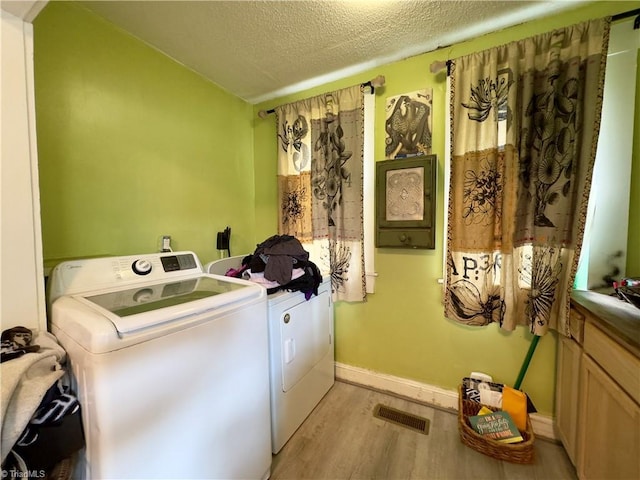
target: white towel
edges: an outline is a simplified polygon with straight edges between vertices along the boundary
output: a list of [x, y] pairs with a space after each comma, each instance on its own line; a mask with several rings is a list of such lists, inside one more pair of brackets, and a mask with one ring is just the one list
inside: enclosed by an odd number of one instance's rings
[[[282, 286], [277, 281], [269, 280], [265, 279], [264, 272], [253, 272], [249, 269], [243, 272], [242, 278], [246, 280], [252, 281], [261, 285], [268, 289], [272, 288], [276, 288]], [[300, 268], [293, 268], [291, 278], [293, 280], [298, 278], [305, 274], [304, 269]]]
[[1, 428], [1, 450], [3, 462], [22, 432], [37, 409], [47, 391], [64, 373], [61, 364], [65, 358], [65, 351], [58, 343], [53, 335], [47, 332], [41, 332], [31, 343], [41, 347], [38, 352], [27, 353], [19, 357], [0, 364], [1, 372], [0, 420]]

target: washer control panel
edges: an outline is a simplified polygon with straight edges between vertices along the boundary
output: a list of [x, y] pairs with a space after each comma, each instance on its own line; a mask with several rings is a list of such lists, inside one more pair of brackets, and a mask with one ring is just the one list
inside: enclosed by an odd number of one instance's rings
[[50, 295], [51, 302], [60, 295], [68, 294], [120, 285], [134, 284], [141, 282], [170, 279], [204, 273], [200, 262], [194, 252], [182, 252], [158, 253], [117, 257], [107, 257], [87, 259], [64, 262], [55, 267], [51, 276], [52, 288]]
[[183, 270], [187, 270], [197, 268], [196, 260], [193, 254], [182, 254], [178, 255], [161, 256], [161, 261], [163, 268], [165, 272], [169, 272]]
[[[160, 259], [160, 263], [164, 272], [171, 272], [194, 269], [198, 267], [194, 255], [189, 253], [189, 254], [164, 255], [159, 257]], [[143, 276], [151, 273], [153, 269], [152, 259], [146, 258], [138, 258], [131, 264], [131, 268], [135, 274]]]

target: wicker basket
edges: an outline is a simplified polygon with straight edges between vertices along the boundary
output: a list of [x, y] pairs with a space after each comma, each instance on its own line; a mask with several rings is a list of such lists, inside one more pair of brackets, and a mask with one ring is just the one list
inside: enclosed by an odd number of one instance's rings
[[482, 406], [480, 403], [463, 398], [463, 393], [462, 386], [459, 386], [459, 397], [458, 428], [460, 433], [461, 441], [466, 445], [479, 452], [497, 459], [514, 463], [525, 464], [532, 463], [534, 459], [534, 436], [533, 431], [529, 417], [527, 415], [527, 426], [525, 431], [521, 431], [524, 441], [518, 443], [508, 444], [484, 437], [476, 432], [470, 425], [467, 417], [477, 415]]

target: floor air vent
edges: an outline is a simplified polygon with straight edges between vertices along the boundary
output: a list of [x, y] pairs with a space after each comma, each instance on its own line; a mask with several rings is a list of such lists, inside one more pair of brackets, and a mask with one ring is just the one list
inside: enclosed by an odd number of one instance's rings
[[405, 427], [417, 432], [427, 435], [429, 430], [429, 425], [430, 421], [428, 419], [404, 412], [384, 405], [378, 404], [374, 410], [374, 417], [391, 422], [397, 425]]

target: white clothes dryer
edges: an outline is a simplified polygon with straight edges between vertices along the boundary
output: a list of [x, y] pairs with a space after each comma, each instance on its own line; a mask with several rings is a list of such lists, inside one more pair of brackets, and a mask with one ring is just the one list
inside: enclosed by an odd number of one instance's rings
[[81, 406], [86, 445], [79, 475], [91, 479], [197, 479], [267, 479], [270, 474], [271, 457], [268, 340], [266, 290], [248, 281], [206, 274], [194, 252], [179, 252], [93, 259], [63, 262], [53, 270], [50, 281], [51, 329], [67, 352]]
[[[323, 275], [323, 280], [318, 289], [318, 295], [307, 300], [303, 292], [293, 292], [281, 291], [268, 295], [268, 312], [271, 402], [271, 436], [273, 453], [278, 453], [334, 384], [335, 376], [334, 331], [334, 314], [329, 275]], [[223, 275], [231, 268], [238, 269], [244, 256], [235, 256], [211, 262], [205, 266], [205, 271], [214, 274]]]

